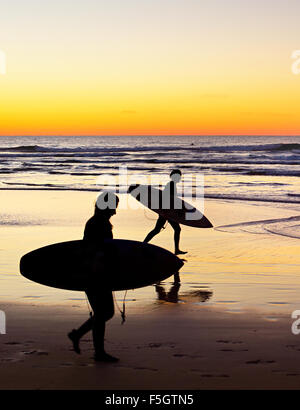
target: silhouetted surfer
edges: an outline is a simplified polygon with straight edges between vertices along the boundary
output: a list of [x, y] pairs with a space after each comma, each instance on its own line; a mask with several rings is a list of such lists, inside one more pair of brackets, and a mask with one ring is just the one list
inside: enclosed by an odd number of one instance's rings
[[[181, 230], [180, 226], [176, 221], [168, 220], [161, 216], [159, 216], [155, 226], [153, 230], [148, 234], [144, 240], [144, 242], [149, 242], [153, 237], [159, 233], [164, 226], [167, 221], [172, 227], [174, 231], [174, 235], [175, 253], [176, 255], [188, 253], [179, 249], [180, 234]], [[170, 176], [171, 180], [166, 185], [163, 192], [163, 195], [167, 195], [170, 199], [170, 206], [174, 205], [174, 201], [172, 201], [177, 195], [177, 189], [176, 185], [181, 179], [181, 172], [179, 169], [171, 170]]]
[[[118, 359], [106, 353], [104, 347], [105, 323], [114, 316], [114, 304], [112, 291], [109, 287], [105, 288], [105, 278], [101, 278], [93, 277], [86, 291], [88, 299], [93, 311], [93, 316], [84, 323], [77, 329], [73, 329], [68, 335], [72, 342], [75, 352], [80, 353], [80, 349], [79, 344], [81, 337], [91, 330], [93, 333], [93, 341], [95, 352], [94, 360], [99, 361], [114, 362]], [[93, 248], [95, 246], [101, 250], [104, 239], [113, 239], [112, 226], [110, 219], [116, 212], [119, 201], [118, 197], [112, 193], [108, 192], [104, 192], [99, 196], [95, 205], [95, 211], [93, 216], [86, 222], [84, 233], [84, 240], [90, 242]], [[101, 283], [101, 294], [99, 290], [100, 286]]]

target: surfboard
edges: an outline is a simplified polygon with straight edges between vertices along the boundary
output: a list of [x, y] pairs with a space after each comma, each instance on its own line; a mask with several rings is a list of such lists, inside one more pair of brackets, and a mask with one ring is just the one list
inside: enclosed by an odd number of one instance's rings
[[114, 239], [106, 240], [101, 248], [85, 240], [78, 240], [53, 244], [31, 251], [22, 257], [20, 261], [20, 272], [24, 277], [40, 284], [56, 288], [79, 291], [84, 291], [90, 285], [99, 288], [99, 293], [104, 288], [116, 291], [133, 289], [147, 286], [166, 279], [178, 271], [183, 265], [183, 261], [169, 251], [155, 245], [129, 240]]
[[163, 194], [162, 190], [155, 188], [150, 185], [143, 185], [138, 184], [129, 186], [128, 192], [137, 200], [145, 206], [157, 213], [164, 218], [168, 220], [172, 220], [180, 224], [198, 228], [212, 228], [213, 226], [211, 222], [198, 210], [193, 206], [179, 197], [171, 197]]

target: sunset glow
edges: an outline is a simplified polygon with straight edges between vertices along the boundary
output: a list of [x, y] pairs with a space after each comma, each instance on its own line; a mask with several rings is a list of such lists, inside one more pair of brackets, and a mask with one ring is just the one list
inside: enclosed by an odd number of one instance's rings
[[286, 3], [281, 1], [228, 1], [214, 0], [206, 4], [193, 0], [135, 1], [100, 1], [72, 2], [65, 0], [40, 5], [37, 1], [12, 0], [0, 16], [1, 36], [0, 49], [5, 52], [7, 59], [7, 74], [0, 76], [0, 135], [171, 135], [175, 134], [236, 135], [242, 134], [267, 135], [300, 135], [300, 107], [299, 103], [300, 77], [292, 72], [292, 64], [296, 62], [291, 57], [294, 50], [300, 49], [299, 34], [299, 2], [295, 0]]

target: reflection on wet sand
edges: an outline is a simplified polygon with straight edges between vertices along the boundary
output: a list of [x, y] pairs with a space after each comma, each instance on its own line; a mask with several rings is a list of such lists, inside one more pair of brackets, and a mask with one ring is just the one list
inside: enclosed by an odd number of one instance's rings
[[201, 302], [203, 303], [207, 301], [212, 297], [213, 293], [212, 291], [204, 290], [196, 290], [185, 292], [179, 295], [179, 290], [182, 284], [175, 282], [167, 293], [166, 289], [165, 291], [165, 287], [160, 284], [155, 284], [155, 289], [157, 293], [158, 300], [174, 303], [197, 303]]

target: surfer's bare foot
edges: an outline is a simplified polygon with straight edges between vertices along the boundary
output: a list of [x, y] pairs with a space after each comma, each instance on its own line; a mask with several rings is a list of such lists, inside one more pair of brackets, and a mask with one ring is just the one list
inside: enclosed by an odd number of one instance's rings
[[94, 357], [94, 360], [98, 362], [113, 362], [111, 363], [119, 361], [119, 359], [113, 356], [112, 356], [105, 352], [100, 352], [102, 353], [96, 353]]
[[175, 251], [175, 255], [184, 254], [188, 253], [186, 251], [182, 251], [178, 249], [178, 250]]
[[68, 335], [69, 339], [72, 341], [73, 345], [73, 350], [78, 354], [80, 354], [81, 353], [79, 345], [80, 338], [78, 337], [77, 332], [74, 328]]

